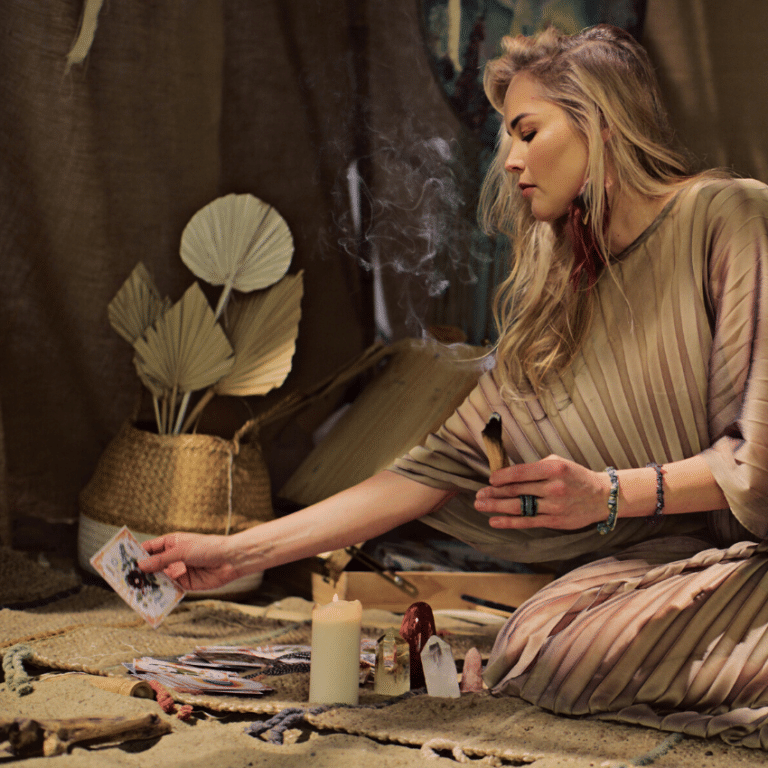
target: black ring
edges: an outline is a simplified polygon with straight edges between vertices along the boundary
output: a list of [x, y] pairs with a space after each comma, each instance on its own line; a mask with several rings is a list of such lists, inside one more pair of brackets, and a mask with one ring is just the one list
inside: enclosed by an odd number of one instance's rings
[[530, 495], [521, 495], [520, 497], [522, 508], [522, 516], [527, 517], [535, 517], [538, 513], [538, 497]]

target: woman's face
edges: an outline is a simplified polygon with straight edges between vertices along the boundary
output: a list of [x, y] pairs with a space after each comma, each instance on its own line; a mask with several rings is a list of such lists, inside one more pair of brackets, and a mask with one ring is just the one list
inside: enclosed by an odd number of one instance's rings
[[563, 109], [544, 99], [541, 88], [537, 81], [524, 73], [513, 78], [508, 88], [504, 103], [504, 123], [512, 143], [505, 164], [505, 170], [518, 176], [518, 185], [524, 198], [530, 201], [532, 214], [537, 220], [552, 222], [565, 215], [571, 202], [580, 192], [585, 182], [588, 157], [586, 143], [573, 129]]

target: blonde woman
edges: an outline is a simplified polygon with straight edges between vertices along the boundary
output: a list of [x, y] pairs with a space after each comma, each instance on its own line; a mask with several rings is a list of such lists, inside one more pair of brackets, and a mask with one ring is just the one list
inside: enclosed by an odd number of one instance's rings
[[[562, 714], [609, 712], [622, 719], [710, 736], [718, 730], [753, 746], [763, 746], [759, 707], [768, 705], [768, 647], [763, 629], [768, 619], [768, 561], [760, 545], [768, 526], [768, 187], [713, 172], [690, 176], [683, 158], [670, 149], [671, 136], [648, 55], [629, 35], [602, 25], [569, 38], [550, 29], [536, 38], [506, 39], [504, 54], [486, 67], [486, 92], [504, 120], [499, 152], [482, 191], [481, 217], [488, 228], [510, 236], [511, 271], [495, 302], [500, 333], [494, 369], [483, 375], [474, 391], [441, 429], [382, 474], [306, 510], [227, 538], [174, 534], [150, 542], [144, 570], [164, 569], [190, 589], [217, 586], [235, 577], [378, 535], [415, 517], [486, 552], [518, 562], [565, 564], [566, 573], [523, 605], [500, 634], [484, 676], [488, 685]], [[480, 436], [492, 413], [499, 413], [511, 466], [491, 473]]]

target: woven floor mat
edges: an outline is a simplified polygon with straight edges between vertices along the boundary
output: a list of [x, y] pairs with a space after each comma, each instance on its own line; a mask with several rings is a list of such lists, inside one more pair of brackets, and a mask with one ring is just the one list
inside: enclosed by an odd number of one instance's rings
[[487, 692], [463, 695], [459, 699], [446, 699], [418, 696], [384, 707], [338, 708], [304, 716], [308, 723], [319, 729], [369, 737], [378, 741], [420, 746], [424, 757], [451, 756], [459, 762], [470, 762], [473, 758], [488, 757], [492, 765], [554, 765], [564, 765], [563, 759], [590, 761], [581, 764], [628, 767], [634, 765], [675, 766], [727, 766], [731, 768], [765, 765], [765, 755], [763, 751], [729, 746], [717, 740], [694, 739], [653, 729], [586, 718], [568, 718], [554, 715], [514, 697], [496, 697]]
[[196, 645], [272, 643], [276, 642], [309, 643], [311, 630], [307, 623], [268, 619], [242, 611], [234, 604], [220, 601], [190, 602], [179, 605], [158, 629], [153, 629], [142, 620], [114, 593], [94, 587], [84, 587], [79, 593], [42, 607], [21, 611], [6, 609], [0, 611], [0, 655], [12, 646], [23, 642], [33, 650], [32, 662], [40, 666], [56, 669], [86, 671], [98, 674], [119, 674], [123, 672], [122, 663], [144, 655], [163, 657], [190, 652]]
[[[268, 618], [263, 615], [267, 610], [217, 600], [183, 601], [156, 630], [142, 620], [113, 592], [93, 586], [84, 586], [76, 593], [39, 607], [24, 610], [0, 609], [0, 657], [15, 645], [24, 644], [32, 650], [28, 662], [44, 669], [78, 671], [104, 675], [127, 675], [123, 664], [141, 656], [166, 657], [192, 652], [196, 646], [221, 644], [248, 645], [286, 643], [309, 644], [311, 640], [311, 623], [306, 620]], [[308, 675], [293, 674], [264, 679], [274, 692], [263, 697], [227, 696], [195, 696], [172, 693], [177, 701], [217, 711], [262, 714], [275, 714], [287, 708], [305, 704], [308, 697]], [[493, 634], [452, 634], [447, 636], [456, 659], [462, 659], [471, 647], [477, 647], [487, 656], [493, 641]], [[374, 638], [383, 632], [381, 628], [369, 626], [363, 629], [364, 636]], [[363, 702], [381, 699], [363, 692]]]
[[[728, 746], [717, 739], [686, 738], [649, 728], [597, 720], [558, 717], [515, 698], [472, 694], [455, 701], [418, 696], [383, 706], [387, 701], [363, 687], [359, 707], [318, 710], [307, 704], [309, 675], [297, 674], [264, 679], [275, 691], [261, 698], [173, 694], [179, 702], [215, 712], [284, 718], [287, 710], [303, 709], [305, 722], [322, 733], [354, 734], [382, 742], [420, 747], [425, 757], [450, 756], [462, 763], [481, 756], [499, 765], [552, 765], [555, 759], [588, 760], [596, 765], [715, 766], [746, 768], [764, 764], [764, 752]], [[215, 600], [183, 602], [156, 631], [150, 628], [111, 591], [75, 583], [66, 575], [43, 567], [15, 552], [0, 560], [0, 605], [39, 599], [41, 604], [22, 610], [6, 608], [0, 610], [0, 657], [13, 646], [22, 643], [32, 648], [30, 662], [45, 669], [83, 671], [105, 675], [126, 675], [123, 663], [140, 656], [171, 656], [191, 651], [195, 646], [212, 644], [309, 643], [311, 630], [304, 611], [281, 611], [279, 619], [258, 608]], [[494, 633], [450, 633], [447, 638], [458, 660], [474, 645], [487, 655]], [[387, 619], [383, 616], [372, 619], [383, 623], [367, 627], [368, 636], [375, 636]]]

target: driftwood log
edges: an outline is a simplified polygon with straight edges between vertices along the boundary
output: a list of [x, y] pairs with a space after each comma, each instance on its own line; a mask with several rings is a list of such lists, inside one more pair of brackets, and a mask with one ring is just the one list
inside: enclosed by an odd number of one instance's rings
[[18, 718], [11, 720], [0, 720], [0, 743], [10, 747], [10, 753], [17, 757], [51, 756], [65, 753], [75, 745], [88, 746], [154, 738], [171, 732], [171, 725], [160, 718], [156, 713], [136, 717], [47, 719]]

